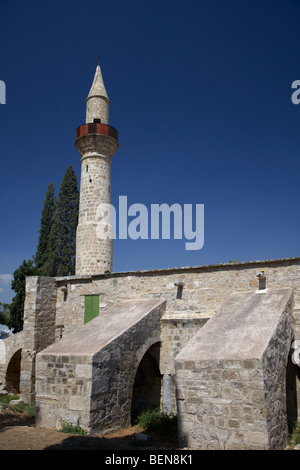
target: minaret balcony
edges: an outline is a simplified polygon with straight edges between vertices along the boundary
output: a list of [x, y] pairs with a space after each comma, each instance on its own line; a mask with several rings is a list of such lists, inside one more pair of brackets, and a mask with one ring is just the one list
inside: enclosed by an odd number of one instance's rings
[[119, 147], [118, 138], [118, 132], [112, 127], [106, 124], [96, 122], [83, 124], [76, 129], [76, 135], [75, 146], [82, 158], [94, 157], [111, 158]]
[[77, 128], [76, 133], [76, 139], [83, 136], [93, 134], [98, 134], [108, 136], [114, 138], [117, 142], [118, 140], [118, 133], [116, 129], [106, 124], [95, 122], [91, 123], [87, 123], [82, 125]]

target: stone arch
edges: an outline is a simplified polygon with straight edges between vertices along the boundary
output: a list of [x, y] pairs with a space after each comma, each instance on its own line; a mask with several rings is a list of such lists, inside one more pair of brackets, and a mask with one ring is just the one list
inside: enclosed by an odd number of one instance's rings
[[[6, 389], [7, 381], [7, 372], [10, 379], [8, 386], [11, 381], [11, 374], [14, 369], [19, 375], [21, 366], [19, 362], [21, 359], [21, 352], [23, 344], [23, 331], [20, 332], [12, 335], [0, 341], [0, 389]], [[19, 376], [16, 375], [17, 379], [15, 381], [19, 382], [20, 380]], [[19, 384], [17, 388], [19, 390]]]
[[160, 408], [162, 381], [162, 376], [160, 372], [159, 363], [161, 343], [160, 341], [156, 341], [145, 351], [137, 366], [132, 386], [131, 409], [131, 422], [133, 425], [137, 417], [141, 412], [147, 409], [155, 409]]
[[8, 392], [13, 393], [20, 393], [20, 381], [21, 361], [21, 357], [22, 349], [19, 349], [12, 355], [7, 367], [6, 374], [5, 388]]
[[[130, 426], [131, 420], [131, 405], [133, 385], [138, 367], [146, 351], [155, 343], [160, 342], [160, 319], [165, 309], [166, 302], [161, 299], [136, 299], [122, 302], [108, 309], [94, 319], [70, 333], [60, 340], [37, 354], [36, 363], [36, 405], [39, 411], [37, 420], [39, 426], [46, 427], [57, 426], [63, 421], [75, 424], [79, 416], [82, 428], [91, 433], [101, 434]], [[52, 366], [59, 363], [60, 374], [56, 376], [57, 368]], [[70, 394], [70, 381], [74, 386], [74, 391]], [[47, 366], [51, 363], [52, 367]]]

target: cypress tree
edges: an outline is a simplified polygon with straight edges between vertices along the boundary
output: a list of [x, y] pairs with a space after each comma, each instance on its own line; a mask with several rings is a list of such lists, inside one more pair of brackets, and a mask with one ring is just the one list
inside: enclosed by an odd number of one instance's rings
[[56, 203], [55, 211], [53, 220], [53, 224], [49, 238], [49, 255], [47, 259], [47, 268], [50, 276], [66, 276], [75, 274], [76, 229], [78, 221], [79, 201], [79, 194], [77, 178], [73, 170], [71, 165], [69, 165], [63, 178]]
[[44, 276], [65, 276], [75, 274], [76, 227], [77, 229], [79, 206], [79, 194], [77, 178], [73, 170], [70, 164], [66, 171], [60, 187], [59, 194], [55, 203], [54, 185], [51, 182], [48, 186], [45, 198], [42, 213], [38, 244], [34, 260], [23, 261], [22, 265], [14, 272], [14, 278], [11, 285], [16, 294], [9, 306], [10, 315], [7, 325], [14, 329], [14, 333], [22, 330], [23, 326], [23, 320], [25, 296], [25, 285], [27, 276], [41, 275]]
[[7, 323], [9, 327], [14, 329], [14, 333], [21, 331], [23, 328], [23, 317], [24, 311], [25, 293], [25, 289], [26, 277], [35, 275], [36, 271], [32, 260], [25, 261], [25, 259], [22, 264], [14, 273], [14, 278], [11, 285], [12, 289], [15, 290], [16, 294], [12, 300], [12, 302], [9, 307], [10, 315], [9, 319]]
[[43, 276], [48, 276], [52, 274], [49, 271], [49, 266], [48, 259], [50, 255], [50, 235], [53, 224], [53, 220], [55, 208], [55, 199], [54, 184], [50, 183], [47, 188], [44, 204], [42, 212], [40, 230], [39, 235], [39, 239], [37, 249], [35, 257], [35, 261], [37, 270], [37, 274]]

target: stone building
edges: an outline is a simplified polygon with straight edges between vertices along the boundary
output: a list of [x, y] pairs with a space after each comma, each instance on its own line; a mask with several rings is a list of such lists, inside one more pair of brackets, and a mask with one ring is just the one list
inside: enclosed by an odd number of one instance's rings
[[78, 418], [82, 427], [91, 433], [102, 434], [128, 425], [143, 408], [162, 407], [167, 413], [178, 413], [179, 445], [195, 449], [283, 449], [287, 443], [288, 429], [300, 415], [299, 368], [296, 342], [300, 340], [300, 257], [142, 271], [112, 273], [112, 240], [98, 235], [99, 222], [105, 234], [111, 229], [108, 208], [110, 201], [110, 167], [112, 157], [118, 148], [118, 132], [109, 125], [109, 101], [99, 65], [87, 101], [86, 123], [77, 129], [75, 145], [81, 156], [81, 174], [80, 205], [76, 252], [76, 272], [74, 276], [57, 278], [27, 277], [23, 331], [0, 342], [0, 387], [19, 392], [25, 402], [37, 404], [36, 425], [55, 429], [65, 422], [76, 424]]

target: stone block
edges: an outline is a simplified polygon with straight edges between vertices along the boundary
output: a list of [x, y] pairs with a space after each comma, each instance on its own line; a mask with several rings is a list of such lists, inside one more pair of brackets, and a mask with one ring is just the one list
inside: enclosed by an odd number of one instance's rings
[[[183, 428], [179, 427], [180, 440], [191, 443], [197, 449], [217, 448], [222, 449], [283, 449], [287, 442], [288, 434], [285, 404], [285, 385], [286, 367], [292, 335], [291, 321], [292, 315], [292, 290], [288, 288], [271, 291], [258, 295], [254, 292], [233, 294], [223, 306], [217, 314], [213, 316], [175, 358], [176, 384], [185, 400], [179, 400], [181, 421], [185, 423]], [[230, 438], [219, 432], [221, 427], [230, 431]], [[195, 415], [205, 419], [205, 425], [201, 425], [199, 420], [194, 420]], [[196, 396], [199, 400], [198, 407], [194, 406]]]

